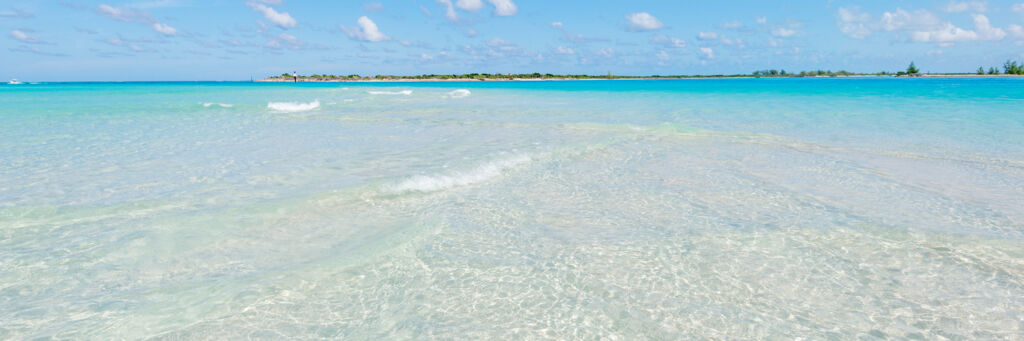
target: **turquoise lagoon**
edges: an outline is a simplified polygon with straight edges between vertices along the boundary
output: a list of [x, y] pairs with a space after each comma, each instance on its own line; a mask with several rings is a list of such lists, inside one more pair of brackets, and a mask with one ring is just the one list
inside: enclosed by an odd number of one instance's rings
[[887, 338], [1022, 339], [1024, 328], [1024, 80], [1006, 78], [833, 78], [580, 81], [281, 84], [243, 83], [55, 83], [0, 87], [0, 339], [237, 338], [286, 339], [753, 339], [757, 338], [862, 339]]

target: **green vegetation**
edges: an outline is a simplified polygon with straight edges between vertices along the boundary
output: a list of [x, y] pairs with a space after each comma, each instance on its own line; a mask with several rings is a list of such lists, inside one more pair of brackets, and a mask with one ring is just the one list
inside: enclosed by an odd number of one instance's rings
[[1012, 75], [1024, 75], [1024, 63], [1019, 64], [1015, 61], [1011, 61], [1007, 60], [1004, 65], [1004, 73]]
[[919, 74], [919, 71], [915, 65], [915, 63], [913, 62], [911, 62], [906, 71], [906, 74], [911, 75], [915, 75]]
[[[609, 74], [603, 75], [571, 74], [559, 75], [548, 73], [526, 73], [522, 74], [500, 73], [436, 74], [410, 75], [411, 76], [392, 75], [361, 76], [357, 74], [341, 75], [316, 74], [295, 76], [299, 82], [318, 82], [372, 80], [390, 81], [395, 80], [459, 80], [468, 81], [477, 80], [481, 81], [490, 80], [576, 80], [599, 79], [668, 79], [691, 78], [734, 78], [753, 77], [757, 78], [788, 77], [835, 77], [858, 76], [920, 76], [920, 71], [912, 61], [905, 71], [900, 71], [893, 73], [886, 71], [871, 73], [856, 73], [843, 70], [836, 71], [822, 70], [801, 71], [797, 73], [788, 72], [783, 69], [777, 69], [757, 70], [748, 75], [743, 74], [723, 75], [661, 75], [639, 76], [622, 76]], [[1024, 75], [1024, 63], [1019, 63], [1015, 61], [1007, 61], [1003, 67], [1005, 74], [1016, 75]], [[973, 74], [980, 75], [997, 75], [1001, 72], [996, 67], [990, 67], [986, 73], [984, 67], [979, 67]], [[266, 79], [268, 81], [292, 81], [293, 75], [289, 73], [284, 73], [279, 76], [273, 76]], [[969, 73], [946, 73], [936, 75], [969, 75]]]

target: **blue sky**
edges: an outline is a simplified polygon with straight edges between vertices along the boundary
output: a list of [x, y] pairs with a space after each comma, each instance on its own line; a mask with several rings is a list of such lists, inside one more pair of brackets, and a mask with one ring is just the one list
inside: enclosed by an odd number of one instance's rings
[[912, 59], [925, 72], [972, 72], [979, 66], [998, 66], [1008, 59], [1024, 59], [1024, 1], [683, 1], [399, 0], [389, 1], [195, 0], [15, 1], [0, 1], [1, 54], [0, 76], [28, 81], [87, 80], [244, 80], [287, 72], [340, 74], [505, 73], [531, 72], [644, 75], [745, 73], [770, 68], [797, 70], [825, 69], [867, 72], [903, 69]]

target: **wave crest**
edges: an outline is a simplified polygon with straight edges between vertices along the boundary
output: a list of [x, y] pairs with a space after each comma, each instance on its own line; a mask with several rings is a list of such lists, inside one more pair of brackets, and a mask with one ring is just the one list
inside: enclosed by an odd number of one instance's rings
[[289, 102], [268, 102], [267, 107], [272, 110], [280, 112], [296, 112], [307, 111], [315, 109], [319, 107], [321, 103], [317, 100], [313, 100], [315, 101], [309, 103]]
[[233, 104], [219, 103], [206, 102], [201, 104], [207, 108], [208, 108], [215, 105], [224, 108], [228, 108], [233, 107]]
[[464, 98], [470, 96], [471, 92], [469, 90], [465, 89], [458, 89], [448, 93], [446, 96], [448, 98]]
[[528, 162], [532, 160], [530, 156], [524, 154], [520, 154], [506, 159], [496, 160], [486, 163], [468, 171], [434, 175], [419, 175], [411, 177], [397, 184], [387, 187], [388, 190], [396, 193], [407, 192], [434, 192], [460, 186], [470, 185], [486, 181], [499, 176], [507, 170]]

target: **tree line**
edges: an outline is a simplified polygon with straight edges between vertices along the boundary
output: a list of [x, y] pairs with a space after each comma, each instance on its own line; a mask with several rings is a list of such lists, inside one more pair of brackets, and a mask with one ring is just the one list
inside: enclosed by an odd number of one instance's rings
[[[1019, 63], [1016, 61], [1007, 60], [1004, 64], [1002, 73], [1009, 75], [1024, 75], [1024, 63]], [[996, 75], [1000, 74], [1000, 70], [995, 67], [990, 67], [986, 73], [985, 69], [983, 67], [979, 67], [975, 74], [981, 75], [983, 74]]]

